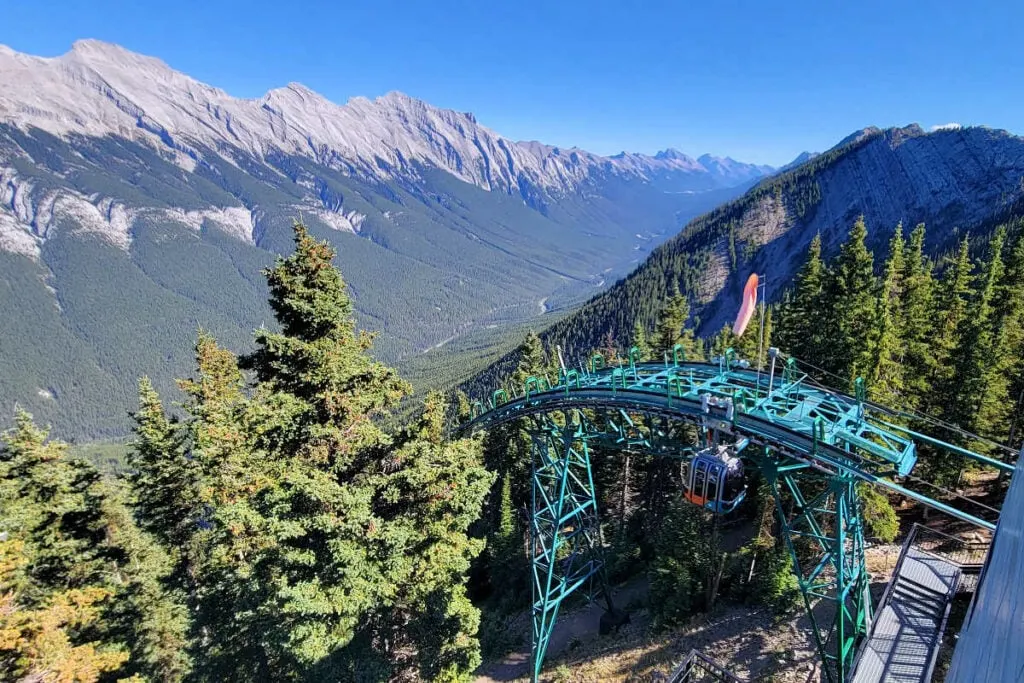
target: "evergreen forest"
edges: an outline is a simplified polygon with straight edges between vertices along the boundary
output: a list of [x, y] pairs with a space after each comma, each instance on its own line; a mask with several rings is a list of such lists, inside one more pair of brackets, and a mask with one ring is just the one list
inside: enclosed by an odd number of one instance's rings
[[[520, 615], [529, 610], [529, 436], [515, 423], [461, 437], [454, 427], [469, 414], [466, 394], [432, 392], [408, 410], [412, 386], [371, 354], [375, 336], [356, 328], [354, 306], [330, 245], [295, 224], [293, 253], [263, 270], [276, 326], [257, 330], [248, 353], [236, 355], [203, 329], [196, 336], [192, 376], [178, 381], [185, 403], [170, 406], [146, 377], [140, 378], [132, 439], [124, 467], [111, 474], [80, 458], [21, 410], [0, 446], [0, 679], [27, 682], [468, 681], [481, 662], [523, 646]], [[660, 298], [633, 325], [628, 339], [607, 334], [596, 349], [610, 364], [626, 362], [631, 348], [640, 360], [660, 360], [679, 344], [689, 360], [713, 360], [730, 350], [757, 367], [768, 367], [770, 346], [796, 359], [815, 380], [849, 393], [861, 377], [869, 400], [902, 409], [909, 425], [997, 458], [1021, 446], [1024, 387], [1024, 221], [1010, 220], [975, 240], [965, 236], [950, 252], [930, 256], [925, 225], [896, 229], [885, 253], [872, 254], [868, 225], [858, 218], [838, 251], [829, 257], [816, 237], [790, 287], [738, 339], [728, 326], [708, 338], [697, 337], [686, 279], [669, 279]], [[773, 518], [775, 502], [757, 478], [734, 517], [749, 529], [742, 543], [727, 545], [718, 519], [682, 501], [683, 472], [678, 461], [596, 449], [591, 456], [601, 513], [603, 549], [611, 582], [645, 577], [655, 628], [668, 629], [721, 602], [756, 603], [781, 615], [795, 609], [800, 592]], [[500, 384], [520, 394], [528, 377], [559, 375], [558, 352], [530, 330]], [[889, 543], [900, 534], [900, 502], [867, 487], [861, 491], [869, 539]], [[970, 468], [956, 457], [922, 453], [917, 477], [954, 491]]]

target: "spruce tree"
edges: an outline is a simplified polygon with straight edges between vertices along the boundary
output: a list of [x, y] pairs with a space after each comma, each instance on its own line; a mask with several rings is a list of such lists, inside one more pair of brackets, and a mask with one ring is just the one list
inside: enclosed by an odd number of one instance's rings
[[[465, 577], [471, 562], [483, 549], [483, 540], [469, 537], [469, 529], [478, 517], [494, 477], [483, 468], [477, 440], [445, 441], [443, 433], [445, 406], [439, 393], [427, 396], [420, 420], [400, 435], [388, 466], [383, 468], [374, 511], [388, 533], [381, 536], [378, 559], [384, 568], [385, 600], [376, 610], [374, 641], [388, 642], [390, 679], [418, 676], [421, 680], [462, 681], [480, 664], [479, 645], [475, 637], [479, 623], [479, 613], [466, 596]], [[417, 653], [413, 661], [406, 660], [402, 654], [408, 650]]]
[[154, 535], [172, 552], [182, 550], [193, 532], [197, 519], [195, 508], [198, 498], [196, 463], [186, 454], [184, 431], [177, 421], [168, 419], [160, 399], [149, 379], [144, 376], [139, 383], [139, 409], [133, 414], [135, 439], [128, 454], [128, 482], [136, 493], [134, 507], [140, 526]]
[[[481, 467], [478, 441], [446, 442], [442, 435], [446, 407], [437, 395], [429, 397], [420, 421], [392, 438], [376, 419], [389, 413], [410, 389], [391, 369], [368, 356], [373, 336], [357, 331], [344, 282], [332, 264], [333, 250], [295, 225], [295, 252], [265, 272], [281, 332], [258, 331], [255, 351], [240, 362], [204, 333], [196, 345], [197, 376], [180, 384], [188, 397], [184, 447], [194, 480], [183, 487], [194, 494], [196, 518], [186, 543], [189, 584], [195, 606], [198, 662], [196, 679], [210, 681], [399, 679], [462, 680], [480, 659], [475, 634], [479, 615], [465, 594], [465, 572], [484, 544], [468, 535], [493, 478]], [[149, 435], [142, 445], [166, 456], [179, 450], [178, 440], [167, 437], [155, 400], [146, 400], [139, 419]], [[247, 391], [240, 370], [250, 368], [257, 383]]]
[[[332, 266], [333, 251], [326, 243], [315, 240], [300, 223], [295, 226], [295, 252], [266, 271], [271, 303], [282, 332], [257, 331], [255, 352], [243, 360], [259, 381], [250, 400], [242, 394], [239, 368], [229, 353], [202, 339], [197, 347], [200, 380], [183, 384], [193, 400], [193, 455], [200, 463], [205, 481], [200, 498], [212, 511], [200, 543], [207, 565], [202, 593], [211, 597], [202, 613], [221, 640], [209, 643], [211, 677], [289, 679], [341, 658], [365, 618], [393, 589], [384, 577], [391, 529], [379, 515], [375, 503], [390, 441], [373, 417], [394, 406], [409, 390], [394, 371], [367, 355], [373, 336], [356, 331], [352, 306], [339, 272]], [[217, 608], [232, 599], [233, 624], [221, 622]]]
[[524, 391], [526, 380], [530, 377], [544, 378], [548, 376], [550, 370], [542, 342], [534, 331], [528, 332], [519, 348], [519, 362], [511, 377], [512, 387], [518, 396]]
[[111, 591], [97, 585], [67, 589], [58, 589], [36, 601], [35, 606], [26, 605], [21, 594], [26, 585], [25, 571], [31, 560], [22, 541], [8, 538], [0, 540], [0, 673], [6, 681], [74, 681], [84, 683], [95, 683], [103, 675], [123, 672], [123, 667], [129, 658], [129, 653], [123, 646], [79, 637], [81, 633], [95, 627], [110, 599]]
[[938, 314], [935, 337], [932, 345], [933, 369], [930, 383], [932, 390], [924, 412], [956, 418], [952, 413], [956, 404], [957, 383], [955, 379], [956, 351], [962, 344], [961, 337], [967, 317], [974, 276], [968, 241], [966, 236], [961, 243], [955, 259], [947, 267], [936, 297], [936, 310]]
[[830, 331], [834, 336], [831, 351], [823, 353], [824, 368], [852, 385], [854, 379], [870, 372], [872, 364], [872, 331], [875, 315], [875, 279], [873, 271], [873, 255], [866, 245], [867, 229], [862, 215], [856, 220], [831, 269], [832, 275], [827, 292], [826, 308]]
[[904, 392], [904, 375], [903, 354], [905, 349], [904, 336], [905, 319], [902, 310], [905, 270], [904, 256], [905, 246], [902, 236], [902, 226], [898, 226], [891, 240], [883, 278], [877, 295], [875, 330], [873, 334], [873, 366], [868, 379], [873, 398], [889, 405], [900, 405]]
[[688, 361], [702, 359], [703, 354], [700, 352], [692, 331], [686, 325], [690, 315], [690, 309], [686, 296], [680, 293], [677, 282], [673, 281], [672, 289], [669, 297], [665, 302], [659, 315], [655, 330], [655, 334], [652, 345], [652, 351], [655, 357], [660, 357], [667, 353], [670, 357], [675, 344], [680, 344]]
[[[0, 614], [0, 629], [16, 639], [0, 645], [0, 662], [9, 657], [6, 671], [12, 678], [33, 675], [33, 666], [56, 666], [84, 681], [101, 672], [116, 672], [123, 677], [138, 675], [154, 681], [180, 682], [190, 669], [185, 652], [186, 612], [164, 585], [171, 568], [170, 560], [149, 535], [137, 528], [116, 485], [102, 478], [90, 463], [68, 457], [66, 444], [48, 440], [47, 432], [36, 427], [27, 413], [18, 412], [15, 428], [6, 434], [0, 454], [0, 528], [6, 533], [0, 595], [6, 595], [12, 611]], [[92, 674], [87, 672], [90, 660], [96, 667]]]
[[783, 352], [819, 367], [824, 367], [826, 323], [824, 301], [827, 271], [822, 256], [822, 246], [820, 234], [816, 234], [809, 247], [805, 262], [796, 277], [794, 289], [790, 298], [783, 309], [778, 331], [778, 344]]
[[936, 334], [935, 284], [932, 272], [933, 268], [931, 261], [924, 253], [925, 225], [920, 223], [911, 233], [904, 251], [903, 297], [901, 301], [903, 354], [903, 382], [906, 389], [903, 399], [905, 408], [917, 408], [927, 404], [932, 387], [931, 380], [935, 373], [936, 359], [932, 349]]
[[1020, 443], [1022, 409], [1024, 409], [1024, 239], [1021, 239], [1018, 224], [1017, 240], [1013, 248], [997, 298], [998, 302], [998, 349], [997, 354], [1000, 370], [1008, 379], [1008, 391], [1011, 409], [1006, 430], [1007, 444], [1011, 449], [1019, 449]]
[[767, 349], [772, 345], [773, 321], [772, 307], [766, 307], [763, 316], [763, 339], [762, 335], [762, 320], [760, 308], [757, 312], [742, 336], [737, 338], [732, 329], [732, 325], [728, 323], [723, 326], [715, 337], [711, 341], [710, 348], [712, 356], [719, 356], [725, 353], [727, 349], [732, 348], [736, 354], [736, 358], [749, 361], [751, 368], [765, 367], [767, 360]]
[[632, 346], [638, 350], [637, 359], [640, 362], [645, 362], [651, 360], [651, 348], [647, 338], [647, 333], [642, 323], [638, 320], [634, 325], [632, 337]]
[[524, 597], [529, 594], [527, 583], [529, 569], [526, 563], [522, 532], [517, 522], [512, 495], [511, 477], [506, 473], [501, 479], [500, 494], [497, 507], [497, 524], [489, 536], [488, 549], [488, 560], [490, 580], [502, 609], [508, 610], [522, 605]]
[[[955, 386], [948, 389], [947, 394], [953, 399], [947, 417], [974, 433], [983, 433], [999, 439], [1005, 436], [1009, 404], [1007, 377], [1002, 367], [1002, 360], [999, 356], [997, 306], [996, 296], [1003, 279], [1002, 251], [1005, 241], [1005, 229], [998, 228], [991, 239], [983, 268], [978, 281], [978, 292], [968, 310], [968, 320], [961, 326], [953, 361]], [[988, 448], [983, 444], [976, 444], [976, 448]]]

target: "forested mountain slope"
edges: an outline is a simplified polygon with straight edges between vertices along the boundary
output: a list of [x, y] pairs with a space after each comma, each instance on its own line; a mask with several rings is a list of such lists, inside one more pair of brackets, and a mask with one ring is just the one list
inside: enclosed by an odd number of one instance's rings
[[0, 420], [6, 425], [17, 402], [64, 437], [92, 438], [124, 434], [138, 376], [148, 372], [159, 389], [174, 398], [173, 377], [186, 375], [197, 328], [204, 327], [231, 349], [246, 350], [254, 328], [274, 323], [260, 286], [260, 270], [288, 248], [293, 218], [301, 217], [315, 235], [330, 241], [357, 303], [360, 326], [381, 333], [376, 344], [380, 357], [396, 363], [469, 331], [532, 319], [544, 311], [579, 302], [634, 267], [653, 248], [691, 218], [740, 193], [772, 169], [708, 156], [697, 160], [671, 149], [654, 156], [623, 153], [612, 158], [530, 142], [513, 142], [480, 125], [472, 114], [440, 109], [399, 93], [337, 105], [294, 83], [253, 100], [239, 99], [175, 71], [161, 61], [96, 41], [80, 41], [68, 54], [54, 58], [32, 57], [0, 46], [0, 316], [6, 323], [0, 342]]
[[[656, 249], [638, 269], [550, 328], [542, 337], [549, 348], [562, 344], [567, 360], [599, 347], [608, 335], [623, 348], [629, 343], [636, 322], [652, 331], [660, 309], [674, 282], [690, 300], [691, 322], [700, 335], [711, 335], [735, 317], [743, 284], [752, 271], [763, 275], [768, 301], [777, 300], [792, 281], [814, 236], [820, 233], [825, 255], [834, 255], [858, 216], [863, 215], [869, 231], [868, 246], [881, 254], [899, 222], [908, 228], [922, 222], [927, 225], [926, 249], [932, 253], [945, 249], [965, 230], [989, 224], [1024, 195], [1024, 139], [1001, 130], [978, 127], [926, 132], [916, 125], [888, 130], [869, 128], [848, 137], [831, 150], [759, 183], [744, 195], [692, 221], [678, 235]], [[465, 385], [478, 391], [509, 374], [517, 360], [514, 352]]]

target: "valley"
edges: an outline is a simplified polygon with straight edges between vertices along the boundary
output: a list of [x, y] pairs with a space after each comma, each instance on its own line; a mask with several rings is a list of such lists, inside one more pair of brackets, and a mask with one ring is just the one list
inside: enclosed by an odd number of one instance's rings
[[[820, 24], [809, 8], [625, 7], [461, 4], [227, 7], [215, 0], [144, 16], [99, 2], [97, 9], [6, 7], [0, 25], [0, 680], [22, 683], [497, 683], [766, 681], [1008, 683], [1022, 666], [1012, 647], [1024, 634], [1007, 616], [1024, 604], [1024, 155], [1024, 135], [977, 123], [1000, 111], [1013, 129], [1015, 54], [1003, 54], [996, 83], [984, 56], [1013, 41], [989, 41], [961, 54], [953, 37], [978, 32], [981, 10], [903, 14], [864, 6]], [[126, 43], [65, 37], [95, 25]], [[942, 46], [929, 62], [911, 53]]]
[[[124, 437], [138, 377], [148, 374], [160, 390], [177, 396], [173, 379], [188, 375], [193, 335], [200, 326], [240, 353], [248, 349], [251, 331], [273, 321], [259, 287], [260, 271], [286, 250], [292, 222], [298, 218], [337, 248], [337, 262], [355, 299], [360, 327], [377, 333], [377, 356], [414, 372], [422, 352], [442, 348], [471, 331], [500, 347], [507, 325], [545, 325], [547, 311], [569, 309], [625, 274], [688, 220], [737, 195], [773, 169], [704, 156], [699, 161], [673, 150], [654, 156], [631, 154], [606, 157], [534, 143], [514, 143], [479, 125], [472, 115], [438, 109], [398, 93], [338, 106], [298, 85], [269, 92], [260, 103], [238, 99], [172, 70], [160, 61], [95, 41], [82, 41], [63, 57], [43, 59], [0, 48], [0, 163], [0, 258], [4, 263], [0, 315], [13, 321], [0, 345], [3, 362], [18, 371], [0, 378], [0, 410], [9, 416], [16, 402], [54, 426], [56, 434], [85, 440]], [[432, 371], [430, 386], [451, 386], [456, 377]]]

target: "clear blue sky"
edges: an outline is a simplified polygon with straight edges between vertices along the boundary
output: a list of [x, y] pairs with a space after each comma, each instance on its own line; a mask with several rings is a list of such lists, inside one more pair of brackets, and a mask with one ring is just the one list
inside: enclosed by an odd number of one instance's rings
[[606, 154], [626, 150], [651, 153], [671, 145], [693, 155], [709, 152], [752, 162], [782, 164], [804, 149], [822, 151], [855, 129], [870, 125], [986, 124], [1024, 134], [1024, 2], [881, 2], [874, 0], [709, 0], [665, 2], [630, 0], [415, 1], [203, 0], [4, 0], [0, 16], [0, 42], [21, 51], [48, 56], [63, 54], [76, 38], [100, 38], [161, 58], [174, 67], [238, 96], [253, 97], [291, 81], [302, 82], [337, 102], [399, 90], [444, 107], [474, 112], [483, 124], [513, 139], [532, 139]]

